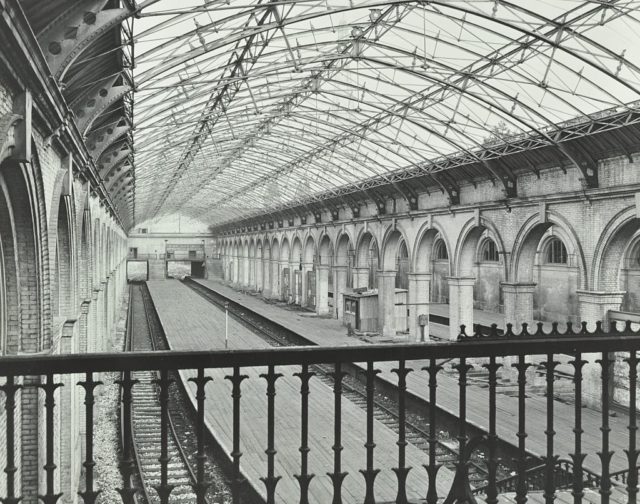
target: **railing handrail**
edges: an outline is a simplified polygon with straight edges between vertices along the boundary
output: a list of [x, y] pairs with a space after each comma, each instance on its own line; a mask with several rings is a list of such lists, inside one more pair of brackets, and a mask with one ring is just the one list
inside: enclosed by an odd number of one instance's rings
[[241, 349], [206, 351], [171, 351], [55, 355], [21, 355], [0, 357], [0, 376], [40, 375], [46, 373], [63, 374], [110, 371], [163, 370], [245, 367], [271, 365], [299, 365], [303, 364], [398, 361], [412, 361], [430, 359], [518, 356], [522, 355], [591, 353], [640, 350], [640, 330], [638, 331], [569, 335], [559, 335], [554, 337], [468, 338], [463, 341], [441, 341], [428, 343], [359, 345], [326, 347], [306, 346], [254, 349]]

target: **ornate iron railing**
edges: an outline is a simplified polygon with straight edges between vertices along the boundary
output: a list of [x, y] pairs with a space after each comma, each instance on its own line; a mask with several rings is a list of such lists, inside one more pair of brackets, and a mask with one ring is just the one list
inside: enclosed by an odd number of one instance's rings
[[[362, 428], [366, 435], [363, 475], [366, 488], [365, 503], [374, 503], [376, 494], [376, 476], [380, 469], [375, 467], [374, 395], [376, 363], [392, 361], [397, 378], [399, 427], [397, 445], [397, 503], [406, 503], [406, 480], [411, 468], [406, 466], [406, 447], [408, 443], [403, 425], [408, 397], [406, 376], [411, 370], [423, 380], [430, 405], [438, 405], [437, 393], [441, 359], [454, 359], [458, 382], [457, 436], [459, 452], [454, 480], [444, 502], [476, 502], [468, 477], [468, 464], [471, 453], [480, 441], [487, 446], [488, 481], [483, 491], [487, 503], [496, 504], [500, 492], [515, 491], [515, 502], [526, 503], [529, 486], [528, 477], [536, 477], [543, 486], [545, 502], [552, 503], [557, 492], [570, 484], [574, 503], [581, 502], [586, 488], [596, 482], [602, 503], [609, 504], [613, 490], [624, 493], [628, 502], [635, 502], [638, 489], [636, 387], [640, 331], [633, 332], [629, 323], [622, 331], [614, 326], [606, 333], [599, 323], [593, 332], [584, 325], [575, 333], [570, 325], [562, 335], [558, 331], [529, 333], [526, 327], [517, 336], [509, 326], [505, 335], [466, 337], [462, 332], [461, 341], [402, 345], [370, 345], [351, 347], [291, 347], [203, 352], [171, 351], [52, 356], [9, 356], [0, 358], [0, 375], [7, 380], [0, 388], [5, 395], [6, 431], [6, 503], [17, 503], [18, 493], [15, 419], [16, 393], [22, 387], [20, 377], [43, 377], [39, 386], [44, 390], [45, 484], [41, 497], [44, 502], [56, 503], [55, 428], [56, 392], [64, 375], [81, 374], [85, 377], [79, 384], [85, 391], [86, 451], [83, 498], [85, 503], [95, 502], [93, 443], [94, 396], [99, 372], [120, 371], [121, 407], [126, 426], [132, 407], [133, 370], [154, 370], [165, 374], [169, 371], [194, 370], [196, 422], [195, 431], [200, 449], [205, 427], [207, 369], [225, 369], [231, 385], [232, 410], [218, 412], [232, 416], [232, 449], [228, 456], [231, 462], [233, 503], [240, 503], [244, 475], [240, 451], [241, 395], [245, 368], [258, 366], [266, 369], [267, 412], [266, 465], [262, 480], [267, 503], [274, 502], [279, 476], [274, 473], [278, 447], [274, 440], [276, 383], [281, 366], [295, 366], [300, 385], [300, 470], [296, 476], [300, 489], [299, 502], [308, 503], [310, 482], [315, 476], [309, 473], [309, 385], [314, 364], [330, 364], [333, 369], [333, 467], [325, 468], [332, 481], [333, 503], [342, 502], [343, 463], [342, 456], [342, 386], [347, 364], [355, 362], [364, 363], [367, 390], [366, 419]], [[498, 427], [497, 389], [500, 358], [511, 356], [517, 373], [517, 455], [513, 482], [498, 482]], [[544, 466], [528, 472], [526, 399], [528, 355], [546, 355], [546, 452]], [[573, 423], [574, 447], [570, 463], [559, 462], [554, 447], [554, 355], [571, 355], [574, 369], [575, 403]], [[612, 446], [610, 442], [611, 372], [614, 352], [623, 353], [627, 364], [629, 388], [627, 470], [611, 473]], [[582, 388], [585, 353], [597, 353], [601, 377], [601, 424], [598, 436], [600, 470], [597, 474], [584, 468]], [[488, 430], [481, 440], [469, 437], [467, 393], [469, 387], [468, 374], [473, 364], [486, 368], [488, 375]], [[445, 495], [438, 495], [436, 483], [439, 467], [436, 460], [438, 421], [435, 406], [428, 409], [429, 450], [425, 458], [427, 488], [426, 503], [435, 504]], [[126, 503], [132, 502], [134, 492], [130, 477], [134, 469], [130, 429], [124, 428], [121, 466], [124, 478], [120, 494]], [[198, 453], [198, 482], [193, 486], [199, 502], [203, 502], [206, 486], [203, 453]], [[170, 488], [159, 488], [157, 492], [169, 496]], [[164, 457], [160, 461], [165, 471], [169, 461]]]

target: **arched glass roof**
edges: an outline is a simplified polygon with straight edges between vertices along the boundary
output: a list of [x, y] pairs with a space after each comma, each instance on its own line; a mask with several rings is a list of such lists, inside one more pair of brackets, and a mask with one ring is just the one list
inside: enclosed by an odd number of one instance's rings
[[557, 140], [558, 123], [590, 121], [607, 114], [640, 107], [640, 27], [637, 1], [514, 1], [490, 0], [401, 2], [364, 0], [250, 0], [160, 1], [144, 10], [135, 23], [135, 69], [134, 132], [137, 222], [178, 211], [214, 223], [222, 223], [331, 195], [370, 178], [382, 179], [403, 170], [439, 170], [452, 158], [480, 159], [492, 144], [507, 144], [529, 136], [552, 146]]

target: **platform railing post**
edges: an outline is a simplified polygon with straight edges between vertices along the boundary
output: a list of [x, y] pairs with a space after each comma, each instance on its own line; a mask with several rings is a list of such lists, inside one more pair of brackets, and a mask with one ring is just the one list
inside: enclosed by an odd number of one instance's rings
[[570, 454], [573, 464], [573, 479], [572, 492], [574, 504], [581, 504], [584, 495], [583, 466], [583, 462], [587, 454], [582, 452], [582, 436], [583, 432], [582, 425], [582, 369], [586, 362], [582, 357], [581, 353], [577, 352], [574, 359], [571, 363], [574, 368], [574, 433], [574, 453]]
[[161, 504], [168, 504], [171, 493], [175, 486], [168, 483], [168, 465], [171, 459], [168, 452], [169, 428], [169, 413], [168, 409], [169, 397], [169, 385], [171, 381], [168, 376], [168, 372], [165, 368], [160, 371], [160, 378], [154, 381], [159, 385], [160, 389], [161, 425], [160, 441], [161, 451], [158, 461], [160, 462], [160, 485], [153, 485], [160, 498]]
[[248, 376], [240, 374], [240, 368], [236, 365], [231, 376], [228, 375], [224, 377], [232, 382], [233, 416], [233, 449], [231, 456], [233, 461], [232, 478], [232, 504], [241, 504], [241, 492], [244, 481], [240, 468], [240, 461], [242, 454], [240, 450], [240, 438], [241, 434], [240, 430], [241, 420], [240, 402], [241, 396], [241, 382]]
[[488, 474], [487, 477], [488, 482], [486, 493], [486, 500], [487, 504], [497, 504], [498, 500], [497, 479], [497, 469], [498, 465], [497, 452], [498, 437], [496, 427], [496, 421], [497, 403], [496, 405], [497, 371], [503, 365], [496, 363], [496, 356], [491, 356], [489, 363], [483, 365], [489, 372], [488, 384], [489, 382], [489, 426], [488, 443], [489, 453], [487, 465]]
[[438, 498], [436, 482], [437, 474], [441, 466], [436, 460], [438, 439], [437, 440], [436, 417], [437, 391], [437, 373], [443, 368], [435, 362], [437, 360], [431, 357], [429, 366], [424, 368], [429, 374], [429, 435], [428, 442], [429, 448], [428, 465], [423, 466], [427, 469], [429, 483], [426, 498], [427, 504], [437, 504]]
[[610, 404], [610, 393], [609, 389], [611, 360], [607, 352], [602, 352], [601, 358], [597, 361], [601, 366], [601, 381], [602, 391], [601, 410], [602, 414], [601, 417], [602, 426], [600, 427], [602, 440], [602, 447], [598, 455], [601, 461], [601, 473], [600, 486], [601, 504], [609, 504], [611, 492], [610, 469], [610, 461], [613, 454], [610, 450], [609, 441], [609, 437], [611, 429], [609, 424]]
[[4, 504], [18, 504], [21, 498], [16, 496], [15, 491], [16, 482], [15, 477], [18, 470], [15, 464], [15, 422], [16, 392], [23, 387], [15, 383], [15, 376], [8, 376], [5, 383], [0, 388], [5, 395], [6, 433], [6, 466], [4, 470], [6, 474], [6, 484], [7, 496], [3, 500]]
[[518, 439], [518, 456], [516, 464], [517, 468], [518, 476], [515, 499], [517, 504], [525, 504], [527, 500], [528, 487], [526, 469], [527, 464], [526, 443], [526, 439], [527, 435], [526, 430], [526, 371], [531, 364], [526, 362], [524, 355], [519, 355], [517, 363], [511, 364], [518, 370], [518, 431], [516, 435]]
[[[366, 470], [360, 470], [365, 479], [366, 489], [364, 504], [375, 504], [375, 479], [380, 470], [374, 468], [374, 450], [376, 445], [374, 441], [374, 383], [375, 377], [379, 370], [374, 369], [374, 365], [373, 361], [368, 361], [366, 375], [366, 410], [367, 426], [366, 441], [365, 445], [366, 451]], [[403, 427], [403, 421], [399, 424]]]
[[264, 378], [267, 382], [267, 446], [266, 451], [268, 468], [267, 473], [267, 477], [260, 478], [265, 485], [267, 493], [267, 504], [275, 504], [275, 492], [276, 486], [281, 477], [274, 475], [275, 456], [277, 452], [274, 445], [275, 423], [275, 398], [276, 394], [275, 385], [277, 379], [282, 376], [280, 373], [275, 373], [274, 366], [269, 364], [267, 374], [261, 374], [260, 377]]
[[546, 408], [547, 420], [545, 433], [547, 441], [547, 446], [545, 462], [545, 475], [544, 496], [546, 504], [553, 504], [555, 499], [556, 482], [555, 479], [555, 466], [558, 458], [554, 453], [554, 438], [555, 434], [554, 427], [554, 371], [559, 362], [553, 360], [553, 354], [549, 353], [544, 364], [546, 371]]
[[398, 482], [398, 490], [396, 500], [396, 504], [407, 504], [408, 502], [406, 491], [406, 480], [411, 467], [406, 467], [406, 447], [408, 443], [406, 440], [406, 375], [413, 370], [406, 367], [404, 359], [399, 362], [398, 368], [392, 369], [392, 372], [396, 373], [398, 377], [398, 439], [397, 443], [398, 449], [398, 467], [394, 468]]
[[135, 495], [137, 490], [132, 484], [132, 477], [135, 470], [135, 466], [132, 449], [133, 437], [131, 423], [132, 387], [139, 381], [131, 379], [131, 371], [124, 371], [122, 379], [115, 382], [121, 386], [122, 397], [121, 402], [122, 407], [121, 414], [121, 422], [123, 434], [122, 439], [122, 450], [120, 458], [120, 469], [123, 480], [123, 485], [121, 489], [118, 489], [124, 504], [135, 504]]
[[332, 504], [342, 504], [342, 494], [341, 496], [342, 483], [348, 472], [342, 472], [341, 463], [341, 454], [343, 447], [341, 444], [341, 410], [342, 388], [342, 381], [346, 373], [341, 370], [341, 363], [337, 362], [335, 365], [335, 370], [332, 374], [334, 381], [334, 444], [332, 448], [334, 452], [334, 469], [333, 473], [327, 473], [333, 483], [333, 497]]
[[444, 504], [453, 504], [459, 502], [466, 502], [469, 504], [475, 504], [476, 500], [471, 490], [468, 477], [468, 467], [470, 454], [467, 447], [468, 439], [467, 432], [466, 409], [467, 373], [473, 367], [466, 363], [466, 359], [463, 356], [458, 364], [453, 366], [458, 371], [459, 377], [459, 401], [458, 440], [458, 460], [456, 464], [456, 471], [450, 492], [444, 502]]
[[86, 448], [85, 461], [83, 465], [85, 469], [85, 490], [77, 493], [82, 497], [84, 504], [94, 504], [101, 490], [94, 490], [94, 472], [95, 462], [93, 458], [94, 408], [95, 400], [94, 395], [94, 391], [97, 386], [103, 383], [99, 381], [93, 381], [93, 372], [87, 372], [86, 377], [84, 382], [77, 383], [85, 389], [85, 442]]
[[204, 420], [205, 414], [205, 397], [206, 399], [205, 387], [208, 382], [212, 381], [212, 378], [204, 375], [204, 368], [198, 368], [198, 373], [196, 378], [190, 378], [189, 381], [195, 383], [197, 388], [196, 395], [197, 408], [196, 419], [197, 454], [196, 481], [193, 485], [194, 493], [196, 494], [197, 504], [205, 504], [206, 500], [205, 497], [209, 484], [206, 480], [205, 473], [205, 462], [207, 457], [205, 451], [205, 424]]
[[629, 353], [629, 358], [626, 360], [629, 366], [629, 422], [628, 426], [629, 436], [629, 448], [626, 450], [629, 468], [629, 472], [626, 486], [629, 504], [636, 504], [637, 500], [638, 486], [638, 469], [637, 465], [638, 453], [636, 442], [638, 428], [637, 423], [637, 404], [636, 400], [637, 396], [637, 369], [638, 361], [636, 351], [634, 350]]
[[299, 475], [294, 475], [298, 482], [300, 487], [300, 500], [299, 504], [309, 504], [308, 495], [309, 484], [314, 475], [308, 473], [308, 456], [310, 449], [308, 445], [308, 427], [309, 413], [308, 409], [309, 381], [314, 374], [313, 372], [309, 372], [307, 363], [303, 365], [300, 373], [294, 373], [294, 376], [300, 377], [301, 383], [300, 393], [301, 397], [301, 444], [299, 449], [301, 456], [301, 471]]
[[46, 494], [38, 496], [44, 504], [56, 504], [62, 493], [55, 493], [55, 471], [57, 467], [54, 461], [55, 454], [54, 451], [54, 442], [55, 428], [54, 424], [55, 402], [55, 390], [64, 385], [60, 383], [54, 383], [54, 374], [48, 374], [45, 385], [38, 385], [45, 391], [45, 410], [46, 414], [45, 425], [45, 434], [46, 438], [45, 445], [45, 454], [46, 462], [44, 467], [46, 474]]

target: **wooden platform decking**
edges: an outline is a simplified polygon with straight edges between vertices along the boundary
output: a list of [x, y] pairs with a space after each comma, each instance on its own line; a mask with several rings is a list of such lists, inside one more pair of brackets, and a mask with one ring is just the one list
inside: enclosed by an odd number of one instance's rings
[[[213, 289], [254, 311], [276, 321], [317, 344], [332, 346], [362, 344], [361, 340], [347, 336], [345, 327], [337, 320], [307, 316], [303, 313], [284, 309], [275, 304], [266, 303], [257, 297], [240, 293], [216, 280], [198, 280], [201, 284]], [[530, 453], [542, 457], [546, 455], [546, 397], [529, 395], [526, 401], [526, 446]], [[601, 465], [597, 452], [601, 451], [601, 412], [588, 408], [582, 408], [583, 431], [583, 452], [587, 454], [583, 465], [588, 469], [600, 475]], [[554, 406], [555, 453], [561, 458], [570, 459], [569, 454], [574, 451], [574, 406], [555, 400]], [[620, 412], [610, 418], [610, 450], [615, 451], [611, 461], [611, 472], [628, 468], [628, 462], [624, 450], [628, 448], [628, 416]], [[500, 438], [517, 446], [518, 416], [518, 398], [502, 394], [498, 397], [498, 434]], [[467, 420], [479, 428], [488, 431], [488, 389], [470, 384], [467, 388]], [[454, 375], [450, 376], [440, 373], [438, 380], [438, 390], [437, 403], [439, 407], [457, 416], [458, 412], [458, 385]], [[407, 376], [408, 392], [428, 401], [428, 377], [426, 372], [418, 370], [427, 365], [427, 361], [411, 361], [406, 364], [416, 370]], [[379, 376], [393, 384], [397, 383], [397, 376], [390, 371], [396, 364], [380, 362], [375, 365], [383, 372]]]
[[[224, 348], [224, 314], [194, 292], [177, 281], [167, 280], [147, 283], [172, 350], [209, 350]], [[275, 446], [277, 450], [275, 474], [283, 477], [277, 487], [277, 502], [288, 503], [299, 502], [299, 485], [292, 475], [300, 472], [300, 380], [292, 375], [299, 367], [277, 367], [284, 376], [277, 381]], [[249, 379], [242, 382], [241, 421], [241, 465], [245, 476], [260, 493], [264, 495], [264, 484], [258, 479], [266, 475], [266, 445], [267, 423], [266, 381], [258, 376], [267, 368], [242, 369]], [[333, 471], [333, 390], [315, 378], [310, 381], [309, 456], [310, 471], [316, 474], [310, 484], [310, 501], [316, 503], [331, 502], [332, 484], [326, 473]], [[363, 502], [365, 493], [364, 478], [358, 471], [365, 468], [365, 456], [366, 416], [364, 411], [343, 397], [342, 424], [343, 470], [349, 473], [343, 483], [343, 498], [345, 503]], [[207, 403], [206, 421], [209, 428], [227, 452], [232, 450], [232, 409], [231, 386], [224, 376], [231, 373], [231, 369], [207, 371], [215, 380], [207, 386]], [[396, 501], [397, 481], [392, 468], [397, 464], [397, 434], [376, 420], [375, 425], [375, 466], [382, 470], [376, 479], [376, 498], [379, 503]], [[413, 467], [407, 481], [407, 494], [411, 500], [424, 499], [427, 489], [426, 472], [422, 466], [427, 460], [426, 455], [410, 444], [407, 448], [407, 464]], [[258, 348], [268, 346], [265, 342], [230, 318], [229, 323], [229, 348]], [[443, 498], [447, 494], [454, 475], [445, 468], [441, 468], [438, 479], [438, 492]], [[184, 382], [196, 373], [187, 371], [181, 373]], [[187, 384], [195, 395], [193, 384]]]

